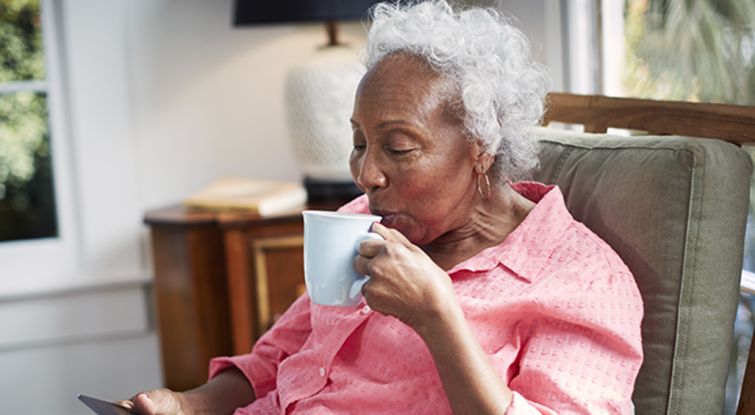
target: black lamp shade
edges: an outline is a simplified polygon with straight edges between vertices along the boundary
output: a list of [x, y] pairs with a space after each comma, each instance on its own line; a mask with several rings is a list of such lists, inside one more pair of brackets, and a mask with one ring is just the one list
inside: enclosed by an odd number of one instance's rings
[[367, 19], [367, 10], [373, 5], [379, 2], [375, 0], [236, 0], [234, 19], [234, 26], [296, 22], [319, 22], [333, 20], [342, 21]]

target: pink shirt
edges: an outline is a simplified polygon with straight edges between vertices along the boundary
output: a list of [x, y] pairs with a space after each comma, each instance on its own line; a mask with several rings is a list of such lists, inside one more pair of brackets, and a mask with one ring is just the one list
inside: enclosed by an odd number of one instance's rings
[[[559, 188], [535, 183], [515, 183], [515, 190], [538, 204], [504, 241], [455, 266], [450, 272], [459, 302], [479, 342], [494, 367], [513, 391], [513, 401], [506, 414], [630, 413], [632, 388], [642, 360], [640, 326], [643, 309], [640, 295], [630, 271], [607, 244], [568, 214]], [[394, 318], [377, 313], [364, 304], [355, 308], [312, 305], [306, 295], [299, 298], [265, 335], [258, 340], [250, 354], [212, 359], [210, 377], [235, 364], [248, 378], [258, 399], [234, 414], [245, 414], [447, 414], [452, 412], [430, 354], [422, 339], [409, 327]], [[367, 198], [359, 197], [341, 209], [345, 211], [367, 212]]]

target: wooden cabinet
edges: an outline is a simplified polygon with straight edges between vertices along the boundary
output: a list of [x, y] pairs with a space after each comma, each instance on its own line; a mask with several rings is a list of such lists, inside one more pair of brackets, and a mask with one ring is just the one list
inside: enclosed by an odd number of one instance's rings
[[151, 237], [154, 268], [154, 283], [153, 287], [156, 315], [160, 341], [164, 380], [167, 387], [177, 390], [189, 389], [205, 382], [207, 378], [208, 361], [212, 356], [228, 354], [232, 351], [229, 314], [227, 302], [227, 283], [222, 234], [213, 214], [188, 214], [179, 209], [163, 209], [148, 213], [144, 220], [151, 228]]
[[219, 226], [224, 238], [227, 272], [233, 353], [240, 354], [250, 351], [254, 341], [266, 331], [272, 324], [304, 290], [303, 265], [303, 225], [300, 215], [266, 219], [261, 219], [239, 216], [219, 215]]
[[[304, 290], [303, 267], [303, 226], [301, 215], [297, 212], [272, 218], [262, 218], [243, 214], [192, 212], [179, 207], [171, 207], [147, 212], [144, 221], [150, 227], [154, 268], [154, 295], [166, 388], [185, 390], [206, 382], [209, 359], [215, 356], [248, 353], [255, 342]], [[334, 210], [338, 204], [310, 206], [316, 209]]]

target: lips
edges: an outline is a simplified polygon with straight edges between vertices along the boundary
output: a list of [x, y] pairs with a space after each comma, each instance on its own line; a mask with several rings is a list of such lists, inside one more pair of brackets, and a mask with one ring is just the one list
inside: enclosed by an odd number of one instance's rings
[[381, 216], [391, 215], [391, 212], [385, 210], [377, 209], [370, 208], [370, 213], [374, 215]]
[[381, 214], [382, 218], [380, 222], [383, 225], [389, 228], [398, 229], [403, 228], [400, 226], [402, 222], [405, 223], [405, 219], [404, 221], [401, 220], [402, 216], [394, 213], [390, 213], [388, 214]]
[[390, 227], [390, 224], [395, 216], [395, 213], [393, 212], [381, 209], [376, 209], [370, 208], [370, 212], [375, 215], [383, 217], [382, 218], [380, 222], [380, 223], [386, 226]]

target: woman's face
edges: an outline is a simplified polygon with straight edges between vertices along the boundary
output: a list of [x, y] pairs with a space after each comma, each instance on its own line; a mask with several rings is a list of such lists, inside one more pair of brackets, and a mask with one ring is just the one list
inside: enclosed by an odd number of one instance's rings
[[418, 245], [425, 245], [468, 222], [477, 200], [475, 165], [479, 162], [480, 148], [465, 137], [462, 124], [448, 104], [448, 96], [454, 91], [449, 82], [430, 69], [424, 62], [410, 55], [392, 55], [387, 57], [366, 74], [358, 87], [352, 120], [354, 146], [350, 158], [351, 173], [356, 183], [369, 197], [371, 212], [383, 217], [382, 223], [401, 232], [412, 242]]

